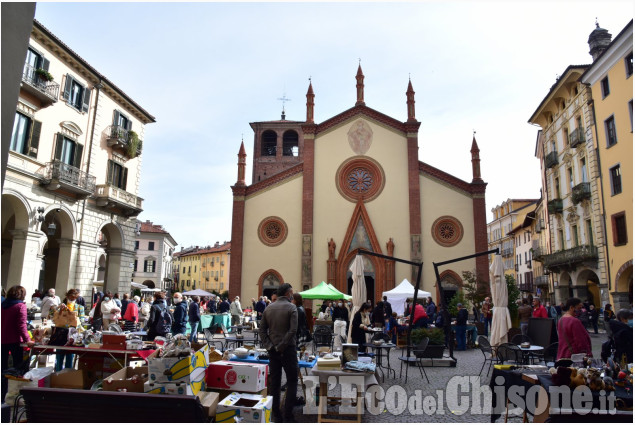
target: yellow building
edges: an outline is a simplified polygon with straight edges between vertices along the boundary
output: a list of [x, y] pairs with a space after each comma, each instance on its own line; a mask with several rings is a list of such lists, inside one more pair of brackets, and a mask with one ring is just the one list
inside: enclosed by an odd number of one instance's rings
[[[488, 261], [486, 256], [442, 267], [440, 292], [435, 286], [436, 280], [432, 263], [487, 251], [487, 239], [485, 200], [485, 182], [481, 179], [479, 150], [475, 140], [466, 140], [465, 153], [452, 155], [452, 161], [472, 162], [472, 181], [467, 183], [418, 159], [427, 151], [419, 139], [419, 123], [415, 116], [414, 89], [408, 82], [403, 122], [366, 106], [364, 95], [364, 77], [360, 66], [356, 76], [357, 101], [352, 107], [320, 123], [314, 122], [315, 95], [309, 83], [305, 121], [276, 120], [250, 123], [254, 133], [254, 149], [252, 185], [245, 182], [246, 156], [244, 145], [239, 149], [238, 179], [233, 187], [232, 250], [230, 296], [241, 295], [245, 300], [270, 293], [281, 283], [290, 282], [296, 290], [305, 290], [322, 281], [331, 283], [343, 292], [350, 293], [352, 282], [350, 268], [358, 248], [415, 262], [423, 262], [421, 288], [446, 299], [453, 295], [462, 285], [461, 271], [473, 269], [482, 280], [488, 281]], [[405, 278], [414, 283], [417, 277], [415, 269], [409, 265], [364, 254], [364, 266], [368, 299], [377, 302], [384, 291], [392, 289]]]
[[199, 251], [201, 258], [201, 281], [200, 288], [209, 291], [214, 291], [221, 293], [228, 289], [229, 275], [229, 264], [231, 248], [231, 242], [225, 242], [221, 244], [218, 242], [212, 247], [207, 247]]
[[[595, 54], [592, 47], [593, 63], [579, 79], [590, 88], [592, 93], [592, 110], [594, 118], [593, 134], [597, 139], [596, 145], [599, 156], [599, 165], [601, 177], [604, 225], [607, 238], [608, 263], [607, 268], [608, 287], [615, 309], [632, 306], [633, 300], [633, 173], [633, 21], [631, 21], [604, 50]], [[610, 39], [608, 32], [598, 27], [594, 32], [596, 38], [602, 37]]]
[[175, 274], [174, 281], [176, 285], [173, 291], [187, 291], [200, 288], [201, 278], [201, 258], [199, 246], [183, 249], [179, 252], [174, 254], [175, 261], [174, 262], [173, 269]]
[[515, 243], [513, 235], [511, 233], [519, 219], [519, 211], [526, 206], [535, 204], [536, 199], [509, 199], [493, 208], [492, 207], [493, 220], [487, 224], [488, 240], [488, 250], [490, 250], [498, 248], [503, 260], [503, 264], [505, 273], [516, 277], [517, 271], [515, 257]]

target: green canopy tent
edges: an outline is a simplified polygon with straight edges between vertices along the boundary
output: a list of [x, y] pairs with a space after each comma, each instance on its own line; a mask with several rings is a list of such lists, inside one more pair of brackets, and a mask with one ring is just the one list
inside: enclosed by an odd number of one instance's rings
[[342, 293], [336, 289], [332, 285], [322, 282], [311, 289], [298, 293], [305, 299], [337, 300], [343, 298], [346, 299], [350, 299], [350, 296]]

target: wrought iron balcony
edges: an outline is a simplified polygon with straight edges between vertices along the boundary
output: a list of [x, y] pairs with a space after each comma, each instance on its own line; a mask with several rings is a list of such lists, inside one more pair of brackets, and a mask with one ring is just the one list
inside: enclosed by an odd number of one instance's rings
[[545, 227], [544, 219], [537, 219], [535, 223], [535, 231], [536, 233], [540, 233]]
[[65, 191], [73, 193], [80, 198], [84, 198], [90, 196], [95, 192], [96, 184], [96, 178], [88, 174], [73, 166], [64, 163], [58, 160], [55, 160], [46, 164], [42, 174], [40, 174], [42, 181], [48, 190], [55, 190], [62, 189]]
[[143, 211], [142, 206], [143, 199], [114, 186], [107, 184], [102, 185], [97, 185], [95, 194], [97, 201], [97, 205], [119, 214], [129, 217], [136, 216]]
[[547, 248], [543, 246], [538, 246], [533, 248], [533, 258], [534, 260], [542, 262], [543, 261], [545, 256], [549, 254]]
[[598, 251], [597, 247], [590, 245], [583, 245], [570, 249], [564, 250], [545, 256], [544, 261], [544, 267], [555, 271], [561, 267], [575, 268], [576, 266], [586, 262], [596, 262], [598, 258]]
[[549, 283], [549, 276], [544, 274], [536, 275], [534, 273], [534, 284], [537, 286], [547, 286]]
[[133, 142], [131, 137], [132, 131], [127, 130], [121, 126], [117, 125], [111, 125], [106, 128], [106, 132], [107, 146], [115, 148], [118, 148], [129, 157], [133, 158], [141, 155], [142, 149], [143, 141], [139, 139], [136, 147], [132, 146]]
[[583, 130], [584, 129], [578, 128], [577, 128], [569, 135], [569, 139], [570, 147], [574, 148], [580, 144], [584, 143], [586, 142], [585, 137]]
[[583, 182], [573, 187], [572, 192], [572, 200], [574, 204], [578, 204], [585, 199], [590, 199], [591, 195], [591, 190], [589, 182]]
[[528, 282], [530, 283], [523, 283], [519, 284], [519, 288], [521, 292], [534, 292], [533, 287], [533, 282]]
[[512, 248], [503, 248], [501, 251], [501, 255], [504, 257], [508, 257], [513, 255], [514, 249]]
[[28, 64], [25, 64], [22, 77], [22, 89], [39, 99], [43, 106], [48, 106], [58, 101], [60, 85], [53, 81], [48, 81], [42, 77], [37, 73], [37, 69]]
[[563, 209], [563, 203], [562, 199], [554, 199], [548, 202], [548, 213], [551, 214], [558, 214], [562, 213]]
[[547, 168], [551, 168], [558, 164], [558, 154], [556, 151], [552, 151], [554, 152], [551, 152], [545, 156], [545, 167]]

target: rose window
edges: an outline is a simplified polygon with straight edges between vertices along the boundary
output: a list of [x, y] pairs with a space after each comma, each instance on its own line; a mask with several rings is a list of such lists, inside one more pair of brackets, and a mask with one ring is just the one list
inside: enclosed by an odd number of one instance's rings
[[286, 224], [280, 217], [266, 217], [260, 224], [258, 230], [258, 235], [262, 243], [269, 246], [276, 246], [281, 244], [286, 238], [288, 232]]
[[463, 234], [463, 228], [459, 220], [450, 216], [444, 216], [439, 218], [433, 223], [431, 231], [433, 239], [440, 245], [447, 247], [453, 246], [457, 244], [461, 241]]
[[367, 169], [361, 168], [356, 168], [349, 174], [348, 179], [348, 183], [349, 187], [352, 191], [361, 193], [366, 192], [372, 187], [373, 180], [371, 173]]
[[378, 163], [366, 157], [355, 157], [341, 164], [336, 174], [336, 187], [342, 196], [352, 202], [357, 202], [360, 200], [367, 202], [377, 197], [383, 189], [385, 181], [383, 171]]

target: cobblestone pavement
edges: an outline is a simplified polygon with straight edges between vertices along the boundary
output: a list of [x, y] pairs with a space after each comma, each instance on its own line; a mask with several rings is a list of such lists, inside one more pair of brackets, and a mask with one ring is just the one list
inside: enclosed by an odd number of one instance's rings
[[[490, 422], [490, 414], [482, 408], [491, 405], [491, 399], [482, 397], [480, 403], [475, 403], [469, 397], [478, 382], [483, 386], [489, 386], [490, 376], [484, 376], [488, 373], [485, 369], [479, 378], [484, 357], [479, 349], [470, 349], [466, 351], [455, 351], [454, 355], [457, 360], [456, 367], [425, 367], [429, 383], [422, 377], [416, 367], [411, 366], [407, 383], [405, 383], [405, 370], [403, 377], [399, 377], [400, 362], [397, 358], [406, 352], [398, 348], [390, 351], [390, 364], [396, 371], [396, 376], [387, 375], [384, 382], [379, 378], [380, 393], [391, 395], [390, 400], [380, 396], [382, 403], [374, 406], [383, 407], [379, 412], [376, 408], [369, 409], [370, 390], [366, 392], [367, 401], [361, 421], [367, 423], [387, 422], [394, 423], [449, 422]], [[606, 334], [602, 329], [596, 336], [591, 329], [591, 338], [594, 356], [599, 357], [602, 343], [606, 340]], [[297, 420], [303, 422], [317, 422], [317, 416], [303, 413], [303, 406], [297, 406], [294, 411]], [[459, 377], [472, 377], [472, 385], [468, 388], [456, 386]], [[467, 412], [461, 412], [461, 405], [467, 395], [469, 402]], [[522, 422], [522, 416], [510, 416], [507, 422], [518, 423]], [[329, 395], [338, 395], [338, 388], [330, 390]], [[503, 422], [502, 416], [495, 422]], [[444, 356], [448, 356], [447, 349]]]

